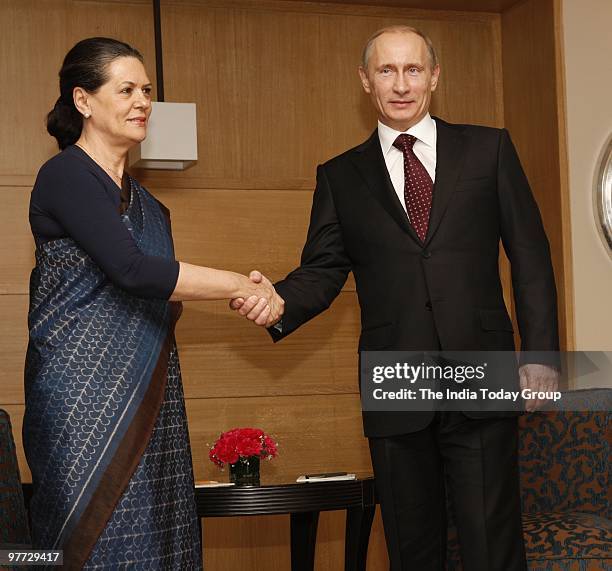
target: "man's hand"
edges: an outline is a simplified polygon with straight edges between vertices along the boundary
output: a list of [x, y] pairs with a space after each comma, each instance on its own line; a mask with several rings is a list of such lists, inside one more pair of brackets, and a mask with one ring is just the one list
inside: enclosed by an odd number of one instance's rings
[[276, 292], [270, 281], [258, 271], [254, 270], [249, 275], [250, 280], [255, 284], [258, 284], [266, 292], [264, 297], [253, 295], [246, 299], [242, 298], [236, 298], [231, 300], [229, 306], [243, 316], [257, 325], [261, 326], [270, 327], [280, 321], [284, 312], [284, 301]]
[[[549, 392], [558, 390], [559, 380], [559, 373], [555, 368], [540, 364], [525, 364], [519, 368], [520, 385], [521, 389], [529, 389], [534, 392]], [[535, 398], [526, 400], [525, 408], [527, 412], [532, 412], [543, 406], [547, 401], [547, 399], [539, 399]]]

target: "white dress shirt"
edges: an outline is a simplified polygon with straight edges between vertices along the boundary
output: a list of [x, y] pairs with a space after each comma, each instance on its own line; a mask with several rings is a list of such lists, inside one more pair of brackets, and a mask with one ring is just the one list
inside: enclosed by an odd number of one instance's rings
[[402, 151], [393, 146], [394, 141], [402, 133], [410, 134], [417, 138], [413, 150], [416, 156], [428, 172], [433, 182], [435, 182], [436, 158], [436, 149], [437, 131], [435, 122], [428, 113], [415, 125], [403, 132], [397, 131], [378, 121], [378, 136], [388, 172], [395, 190], [402, 206], [406, 210], [404, 195], [404, 161]]

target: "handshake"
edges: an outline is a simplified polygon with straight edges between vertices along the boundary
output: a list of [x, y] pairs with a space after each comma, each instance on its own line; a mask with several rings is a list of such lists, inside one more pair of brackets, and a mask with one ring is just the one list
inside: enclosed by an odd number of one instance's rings
[[265, 327], [270, 327], [277, 323], [281, 319], [284, 312], [284, 301], [276, 292], [271, 282], [257, 270], [253, 270], [249, 275], [250, 282], [247, 286], [247, 296], [234, 298], [230, 302], [229, 307], [257, 325]]

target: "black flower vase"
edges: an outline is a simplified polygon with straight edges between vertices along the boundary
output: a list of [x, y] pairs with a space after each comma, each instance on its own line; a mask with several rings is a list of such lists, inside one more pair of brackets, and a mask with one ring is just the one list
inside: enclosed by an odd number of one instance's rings
[[247, 486], [260, 486], [260, 459], [257, 455], [244, 458], [241, 457], [235, 464], [230, 464], [229, 469], [230, 482], [232, 482], [238, 486], [242, 485]]

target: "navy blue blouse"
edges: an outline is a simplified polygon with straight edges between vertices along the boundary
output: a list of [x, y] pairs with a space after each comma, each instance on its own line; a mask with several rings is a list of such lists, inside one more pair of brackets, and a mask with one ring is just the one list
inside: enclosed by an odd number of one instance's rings
[[79, 244], [115, 285], [141, 297], [168, 299], [174, 290], [178, 278], [179, 266], [177, 260], [145, 255], [141, 252], [121, 218], [122, 207], [129, 201], [129, 189], [121, 191], [109, 175], [79, 147], [72, 145], [46, 162], [40, 169], [31, 195], [29, 217], [32, 233], [37, 244], [61, 238], [69, 237]]

